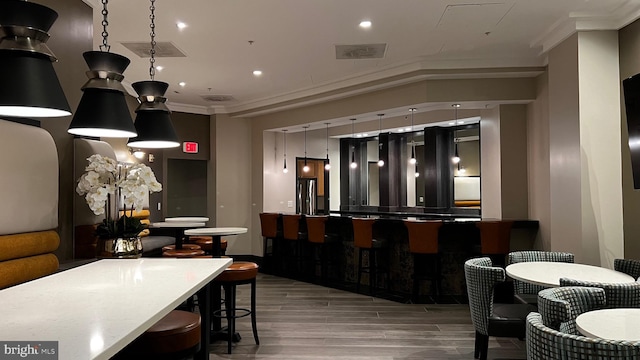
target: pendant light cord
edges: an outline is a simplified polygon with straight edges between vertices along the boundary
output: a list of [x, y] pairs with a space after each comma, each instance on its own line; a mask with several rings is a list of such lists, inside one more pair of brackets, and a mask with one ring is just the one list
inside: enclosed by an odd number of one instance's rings
[[307, 128], [310, 126], [304, 126], [304, 147], [305, 161], [306, 163], [307, 157]]
[[103, 40], [102, 43], [99, 47], [101, 51], [109, 52], [110, 50], [110, 45], [108, 45], [108, 35], [107, 26], [109, 25], [108, 20], [108, 10], [107, 8], [108, 0], [102, 0], [103, 9], [102, 10], [103, 19], [101, 23], [103, 27], [102, 36]]
[[283, 130], [283, 135], [284, 151], [284, 158], [286, 162], [287, 143], [286, 142], [286, 134], [287, 130]]
[[156, 37], [155, 30], [155, 0], [150, 0], [151, 5], [150, 6], [150, 21], [151, 19], [150, 26], [151, 31], [150, 34], [151, 40], [150, 45], [151, 43], [150, 54], [150, 67], [149, 71], [150, 77], [153, 82], [156, 70], [155, 67], [155, 52], [156, 54], [155, 48], [156, 44], [155, 35]]
[[328, 157], [329, 141], [329, 132], [328, 127], [329, 123], [325, 123], [326, 125], [326, 149], [327, 159]]

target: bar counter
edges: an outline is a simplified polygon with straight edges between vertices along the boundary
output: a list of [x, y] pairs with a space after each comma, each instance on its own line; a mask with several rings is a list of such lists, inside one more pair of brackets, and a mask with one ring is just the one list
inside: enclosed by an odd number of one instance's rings
[[[442, 285], [442, 294], [458, 296], [466, 294], [463, 266], [465, 260], [471, 257], [483, 255], [481, 243], [480, 218], [444, 218], [438, 233], [438, 249], [441, 259]], [[360, 212], [357, 217], [376, 217], [373, 227], [373, 238], [384, 239], [389, 247], [380, 251], [380, 258], [384, 258], [388, 261], [389, 279], [385, 276], [378, 276], [377, 287], [401, 298], [409, 298], [412, 290], [413, 256], [409, 250], [408, 233], [403, 220], [414, 216], [384, 213], [384, 217], [372, 216], [363, 216]], [[329, 266], [329, 279], [338, 286], [348, 289], [355, 289], [358, 269], [358, 249], [354, 246], [353, 239], [352, 216], [343, 213], [339, 215], [333, 214], [327, 218], [326, 233], [340, 240], [330, 255], [333, 261]], [[499, 254], [490, 254], [495, 262], [504, 262], [506, 254], [510, 251], [533, 249], [539, 221], [531, 220], [504, 220], [511, 223], [510, 244], [508, 249]], [[279, 275], [300, 279], [300, 274], [289, 269], [295, 269], [289, 258], [286, 257], [279, 259], [284, 270]], [[421, 285], [421, 294], [430, 294], [431, 281], [423, 281]], [[369, 283], [368, 274], [364, 273], [361, 280], [361, 292], [365, 292]], [[303, 215], [300, 224], [300, 231], [303, 235], [306, 231], [306, 222]], [[317, 278], [312, 274], [311, 278], [303, 279], [312, 281]]]

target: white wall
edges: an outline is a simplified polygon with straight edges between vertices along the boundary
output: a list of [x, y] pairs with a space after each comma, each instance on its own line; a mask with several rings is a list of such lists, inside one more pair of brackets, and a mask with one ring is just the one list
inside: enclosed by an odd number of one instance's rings
[[252, 148], [250, 119], [232, 118], [224, 114], [218, 114], [215, 121], [216, 140], [215, 144], [217, 156], [216, 161], [216, 227], [246, 227], [250, 230], [246, 234], [225, 237], [228, 242], [227, 253], [232, 255], [237, 254], [251, 254], [253, 250], [252, 236], [255, 231], [260, 232], [260, 228], [255, 228], [252, 224], [251, 179], [251, 170], [252, 164], [251, 160]]
[[498, 106], [494, 108], [481, 111], [480, 133], [481, 143], [481, 186], [481, 214], [483, 219], [502, 219], [501, 194], [501, 179], [500, 140], [500, 110]]
[[580, 133], [582, 196], [582, 222], [583, 244], [586, 262], [613, 267], [613, 260], [618, 257], [624, 257], [623, 230], [621, 156], [619, 145], [621, 140], [620, 123], [620, 91], [618, 37], [617, 31], [593, 31], [579, 33], [578, 59], [579, 75]]

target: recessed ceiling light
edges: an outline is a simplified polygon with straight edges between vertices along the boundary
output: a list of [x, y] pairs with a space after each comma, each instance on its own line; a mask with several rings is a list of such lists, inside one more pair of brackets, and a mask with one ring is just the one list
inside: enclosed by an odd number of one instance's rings
[[164, 67], [162, 66], [157, 66], [154, 68], [158, 71], [162, 71]]
[[359, 25], [362, 28], [370, 28], [372, 24], [372, 22], [368, 20], [363, 20], [365, 21], [361, 21]]
[[176, 24], [177, 27], [181, 30], [187, 27], [187, 24], [183, 23], [185, 22], [178, 21]]
[[182, 87], [183, 87], [187, 84], [185, 82], [181, 82], [178, 84]]
[[262, 75], [262, 71], [260, 70], [254, 70], [253, 73], [253, 75], [258, 76]]
[[452, 104], [452, 107], [456, 108], [460, 108], [461, 106], [461, 104], [455, 103], [457, 104]]

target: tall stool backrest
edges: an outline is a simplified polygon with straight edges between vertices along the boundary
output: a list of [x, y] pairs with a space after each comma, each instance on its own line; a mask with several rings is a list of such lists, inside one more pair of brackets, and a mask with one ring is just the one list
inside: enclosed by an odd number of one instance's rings
[[295, 215], [283, 215], [282, 219], [283, 221], [283, 235], [284, 239], [291, 240], [299, 240], [299, 231], [301, 215]]
[[372, 248], [373, 240], [373, 232], [372, 230], [375, 219], [367, 218], [353, 218], [352, 221], [353, 229], [354, 245], [355, 247], [368, 249]]
[[408, 231], [409, 247], [411, 253], [420, 254], [438, 254], [438, 236], [439, 230], [442, 225], [442, 221], [438, 220], [420, 221], [415, 221], [405, 220], [404, 223]]
[[261, 228], [262, 236], [266, 238], [273, 238], [277, 237], [277, 226], [279, 214], [277, 213], [260, 213]]
[[481, 244], [481, 254], [508, 254], [510, 251], [510, 234], [513, 223], [513, 221], [500, 220], [502, 221], [481, 221], [476, 224], [480, 230]]
[[308, 241], [314, 243], [325, 243], [325, 227], [328, 217], [329, 216], [305, 216], [306, 220], [308, 236]]

